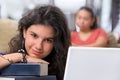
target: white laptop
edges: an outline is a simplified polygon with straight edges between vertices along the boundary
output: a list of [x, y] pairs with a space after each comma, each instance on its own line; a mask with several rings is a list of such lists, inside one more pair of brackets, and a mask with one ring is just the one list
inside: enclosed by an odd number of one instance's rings
[[120, 48], [101, 48], [85, 47], [70, 47], [68, 52], [68, 56], [67, 59], [65, 72], [64, 76], [64, 80], [120, 80]]

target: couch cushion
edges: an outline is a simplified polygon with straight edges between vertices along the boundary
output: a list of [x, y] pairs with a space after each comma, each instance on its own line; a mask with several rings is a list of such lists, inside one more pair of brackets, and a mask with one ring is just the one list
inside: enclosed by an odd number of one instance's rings
[[18, 22], [14, 20], [6, 19], [0, 19], [0, 35], [1, 33], [0, 40], [0, 52], [5, 52], [9, 50], [9, 48], [8, 44], [11, 38], [17, 34], [17, 30]]
[[118, 43], [114, 35], [112, 34], [114, 33], [109, 32], [111, 33], [108, 33], [107, 37], [108, 35], [108, 42], [107, 47], [113, 47], [117, 48], [118, 47]]

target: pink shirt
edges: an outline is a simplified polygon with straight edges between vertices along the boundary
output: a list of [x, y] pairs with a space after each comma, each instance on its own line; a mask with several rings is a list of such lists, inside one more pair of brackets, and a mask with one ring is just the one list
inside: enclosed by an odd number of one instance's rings
[[79, 45], [85, 45], [95, 43], [97, 39], [101, 36], [105, 37], [106, 39], [107, 37], [107, 36], [106, 32], [102, 29], [99, 28], [94, 30], [93, 31], [87, 40], [84, 41], [80, 39], [79, 34], [79, 32], [71, 32], [71, 39], [72, 43]]

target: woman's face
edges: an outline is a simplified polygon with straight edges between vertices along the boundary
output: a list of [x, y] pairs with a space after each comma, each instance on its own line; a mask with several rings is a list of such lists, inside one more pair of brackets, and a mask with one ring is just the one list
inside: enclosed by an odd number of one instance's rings
[[76, 18], [76, 23], [78, 27], [79, 25], [80, 30], [84, 30], [84, 31], [92, 29], [90, 28], [93, 24], [94, 20], [91, 16], [91, 13], [86, 10], [81, 10], [77, 13]]
[[39, 25], [31, 25], [26, 31], [24, 28], [23, 35], [24, 33], [25, 43], [25, 47], [28, 54], [30, 56], [38, 58], [42, 58], [40, 59], [44, 58], [49, 55], [53, 48], [54, 40], [55, 33], [54, 29], [50, 26], [43, 25], [37, 24]]

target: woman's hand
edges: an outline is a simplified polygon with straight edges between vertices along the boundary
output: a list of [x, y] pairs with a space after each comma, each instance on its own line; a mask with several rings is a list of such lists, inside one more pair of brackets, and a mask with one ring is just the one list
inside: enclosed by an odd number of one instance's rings
[[46, 61], [38, 58], [32, 57], [27, 55], [26, 58], [28, 63], [41, 63], [50, 64]]

